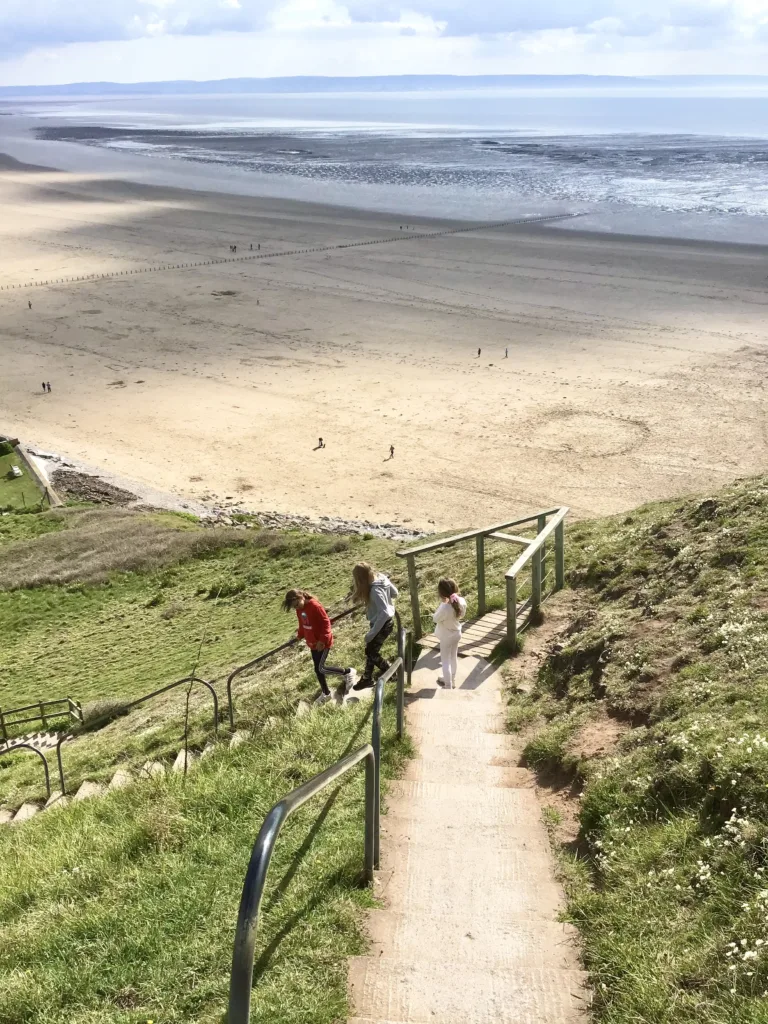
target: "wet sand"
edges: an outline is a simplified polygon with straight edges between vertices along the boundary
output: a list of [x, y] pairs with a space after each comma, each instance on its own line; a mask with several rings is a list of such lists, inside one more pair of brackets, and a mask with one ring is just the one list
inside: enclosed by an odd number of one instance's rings
[[[652, 499], [709, 489], [766, 468], [765, 373], [768, 366], [768, 248], [560, 232], [545, 226], [513, 226], [417, 239], [412, 236], [466, 225], [423, 220], [400, 232], [400, 217], [287, 201], [158, 188], [27, 167], [0, 159], [0, 282], [2, 286], [140, 269], [132, 275], [0, 291], [0, 430], [133, 481], [198, 500], [209, 494], [240, 499], [251, 508], [394, 522], [433, 528], [479, 524], [563, 502], [582, 515], [620, 511]], [[378, 244], [175, 270], [144, 270], [229, 256], [229, 245], [248, 256], [250, 243], [265, 253], [370, 240]]]

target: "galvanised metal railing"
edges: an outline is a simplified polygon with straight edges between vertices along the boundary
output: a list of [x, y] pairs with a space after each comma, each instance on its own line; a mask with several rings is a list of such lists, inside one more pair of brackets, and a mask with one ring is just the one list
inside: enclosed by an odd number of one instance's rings
[[47, 798], [51, 798], [50, 773], [47, 759], [43, 753], [35, 747], [30, 744], [24, 743], [19, 743], [0, 751], [0, 756], [4, 756], [7, 754], [12, 754], [24, 750], [29, 750], [38, 756], [42, 760], [45, 775], [45, 779]]
[[362, 760], [366, 761], [364, 875], [366, 882], [372, 881], [375, 861], [376, 808], [379, 800], [376, 792], [377, 776], [374, 749], [371, 744], [366, 744], [294, 790], [275, 805], [264, 820], [252, 852], [241, 897], [235, 937], [230, 987], [228, 1024], [249, 1024], [255, 948], [261, 904], [268, 871], [275, 845], [283, 825], [289, 816], [311, 798], [345, 775]]
[[[214, 735], [218, 737], [219, 709], [218, 697], [212, 684], [195, 675], [190, 675], [167, 685], [136, 699], [125, 705], [120, 709], [120, 713], [126, 713], [133, 708], [180, 686], [199, 684], [203, 686], [210, 692], [213, 703], [213, 721]], [[61, 791], [62, 795], [66, 794], [65, 776], [63, 767], [61, 747], [64, 742], [75, 737], [68, 734], [63, 734], [57, 739], [56, 752]], [[108, 714], [87, 723], [87, 731], [91, 731], [107, 724], [115, 718], [114, 714]]]
[[372, 741], [339, 761], [287, 795], [271, 809], [263, 823], [253, 849], [242, 893], [236, 929], [230, 987], [228, 1024], [249, 1024], [254, 959], [260, 909], [269, 866], [277, 839], [284, 822], [292, 813], [315, 795], [346, 774], [362, 760], [366, 760], [365, 836], [364, 879], [370, 883], [380, 862], [380, 796], [381, 718], [385, 685], [396, 675], [398, 680], [397, 699], [397, 738], [402, 738], [404, 725], [404, 697], [408, 635], [396, 613], [398, 632], [398, 657], [376, 681], [373, 700]]

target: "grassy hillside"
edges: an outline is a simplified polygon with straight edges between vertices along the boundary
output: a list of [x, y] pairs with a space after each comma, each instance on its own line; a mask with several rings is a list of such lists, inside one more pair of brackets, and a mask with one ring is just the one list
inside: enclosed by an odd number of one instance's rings
[[[219, 1024], [226, 1007], [233, 938], [240, 892], [253, 840], [268, 808], [287, 791], [370, 738], [370, 704], [342, 711], [330, 705], [298, 720], [292, 713], [236, 751], [223, 749], [182, 777], [174, 776], [148, 782], [59, 811], [49, 811], [21, 827], [0, 830], [0, 1024], [146, 1024], [147, 1020]], [[362, 909], [372, 903], [369, 890], [361, 887], [364, 773], [361, 767], [349, 781], [311, 802], [285, 828], [272, 864], [257, 948], [257, 976], [251, 1020], [265, 1024], [333, 1024], [346, 1017], [346, 958], [364, 949], [360, 928]], [[392, 710], [386, 708], [384, 776], [394, 773], [405, 748], [395, 746]]]
[[[265, 812], [275, 799], [370, 736], [369, 705], [342, 712], [331, 706], [297, 719], [297, 701], [314, 697], [316, 684], [306, 652], [300, 648], [237, 682], [238, 727], [254, 730], [255, 740], [231, 753], [224, 748], [182, 779], [175, 776], [139, 785], [0, 832], [0, 1024], [84, 1022], [219, 1021], [225, 1008], [231, 947], [240, 889], [251, 846]], [[201, 676], [220, 680], [228, 669], [286, 640], [296, 622], [279, 608], [289, 586], [305, 586], [337, 608], [348, 591], [352, 564], [362, 558], [390, 572], [402, 587], [407, 574], [391, 543], [370, 539], [201, 528], [187, 516], [108, 509], [68, 508], [41, 513], [0, 517], [0, 706], [67, 694], [83, 701], [93, 715], [107, 702], [126, 700], [187, 674], [197, 662]], [[339, 1021], [346, 1015], [346, 957], [363, 949], [359, 913], [371, 897], [357, 885], [362, 858], [362, 769], [353, 782], [334, 792], [320, 829], [312, 829], [324, 802], [316, 801], [289, 827], [275, 863], [259, 949], [262, 957], [253, 1020], [291, 1024]], [[69, 787], [85, 778], [107, 781], [117, 765], [138, 766], [149, 757], [170, 762], [184, 741], [184, 692], [175, 692], [63, 747]], [[0, 803], [10, 807], [44, 796], [39, 767], [31, 756], [0, 757]], [[439, 575], [453, 572], [473, 600], [474, 550], [469, 546], [425, 561], [419, 572], [426, 623]], [[361, 666], [364, 623], [357, 616], [337, 628], [336, 661]], [[190, 701], [188, 743], [199, 750], [213, 733], [209, 697], [194, 692]], [[394, 745], [392, 711], [387, 706], [385, 775], [395, 773], [408, 745]], [[509, 548], [489, 549], [489, 577], [499, 599]], [[400, 604], [407, 618], [406, 590]]]
[[533, 694], [514, 698], [510, 712], [515, 726], [536, 720], [540, 728], [527, 747], [527, 757], [553, 791], [552, 821], [559, 821], [575, 805], [578, 835], [562, 849], [570, 893], [570, 914], [584, 934], [586, 962], [595, 982], [597, 1016], [602, 1022], [664, 1024], [755, 1024], [768, 1021], [768, 540], [768, 478], [760, 478], [703, 499], [653, 505], [626, 516], [573, 526], [569, 532], [569, 578], [579, 600], [571, 632], [546, 658]]
[[[230, 752], [225, 745], [188, 774], [144, 782], [99, 799], [44, 814], [20, 828], [0, 827], [0, 1024], [68, 1024], [76, 1022], [220, 1021], [226, 1004], [234, 925], [247, 859], [265, 812], [279, 797], [370, 737], [370, 703], [341, 711], [333, 705], [297, 718], [297, 702], [314, 696], [317, 688], [306, 651], [300, 648], [238, 682], [238, 728], [252, 731], [255, 740]], [[0, 628], [2, 632], [2, 701], [5, 706], [69, 692], [98, 709], [108, 702], [132, 697], [188, 673], [201, 649], [200, 671], [209, 677], [285, 640], [296, 625], [278, 606], [286, 587], [298, 584], [316, 590], [330, 606], [348, 590], [351, 566], [358, 558], [392, 564], [392, 546], [371, 540], [229, 530], [203, 530], [186, 516], [109, 510], [68, 509], [0, 518]], [[310, 804], [286, 829], [272, 869], [261, 934], [254, 1021], [334, 1023], [346, 1014], [346, 957], [362, 950], [361, 911], [372, 898], [359, 884], [362, 863], [363, 767], [349, 782]], [[148, 757], [169, 762], [184, 742], [184, 693], [179, 690], [65, 746], [64, 759], [70, 786], [85, 778], [107, 781], [117, 765], [138, 766]], [[0, 757], [0, 802], [11, 807], [44, 795], [38, 763], [29, 755]], [[199, 748], [213, 735], [209, 698], [192, 694], [188, 734], [189, 746]], [[356, 618], [337, 631], [338, 660], [360, 663], [363, 624]], [[393, 713], [386, 706], [384, 777], [396, 771], [408, 745], [393, 743]]]

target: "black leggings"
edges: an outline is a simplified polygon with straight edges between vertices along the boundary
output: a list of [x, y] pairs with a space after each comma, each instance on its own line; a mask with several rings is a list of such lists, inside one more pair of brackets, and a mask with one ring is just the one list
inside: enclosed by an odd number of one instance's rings
[[381, 648], [392, 633], [394, 626], [394, 619], [389, 619], [382, 628], [365, 647], [366, 661], [364, 676], [368, 680], [372, 679], [374, 668], [379, 668], [380, 671], [386, 671], [390, 664], [381, 656]]
[[343, 668], [328, 666], [325, 663], [331, 649], [327, 647], [320, 651], [311, 648], [311, 653], [315, 672], [321, 687], [323, 693], [327, 694], [330, 693], [326, 679], [326, 674], [344, 675], [347, 670]]

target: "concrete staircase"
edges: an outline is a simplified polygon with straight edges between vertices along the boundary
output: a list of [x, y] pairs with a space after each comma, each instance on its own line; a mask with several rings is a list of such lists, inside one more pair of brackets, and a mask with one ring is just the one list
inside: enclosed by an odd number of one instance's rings
[[[181, 748], [171, 766], [161, 761], [147, 761], [137, 769], [121, 767], [116, 770], [107, 784], [86, 780], [82, 782], [73, 795], [64, 795], [54, 789], [45, 804], [31, 801], [26, 802], [15, 811], [0, 807], [0, 826], [7, 824], [21, 824], [43, 812], [52, 809], [62, 809], [70, 804], [105, 795], [110, 791], [164, 775], [169, 771], [175, 773], [183, 773], [185, 766], [185, 751]], [[210, 741], [201, 752], [187, 751], [186, 766], [188, 771], [201, 759], [210, 755], [217, 747]], [[250, 734], [240, 730], [230, 737], [228, 746], [233, 749], [250, 739]]]
[[579, 1024], [586, 1021], [589, 1000], [574, 941], [574, 929], [556, 921], [564, 900], [555, 878], [549, 844], [530, 774], [519, 767], [520, 751], [505, 727], [500, 676], [487, 662], [473, 657], [460, 660], [458, 689], [446, 692], [437, 686], [439, 658], [433, 651], [421, 659], [414, 673], [407, 715], [409, 733], [419, 749], [403, 780], [391, 786], [388, 811], [382, 819], [382, 863], [376, 889], [386, 908], [370, 913], [371, 955], [352, 959], [349, 972], [350, 1003], [355, 1014], [348, 1024]]

